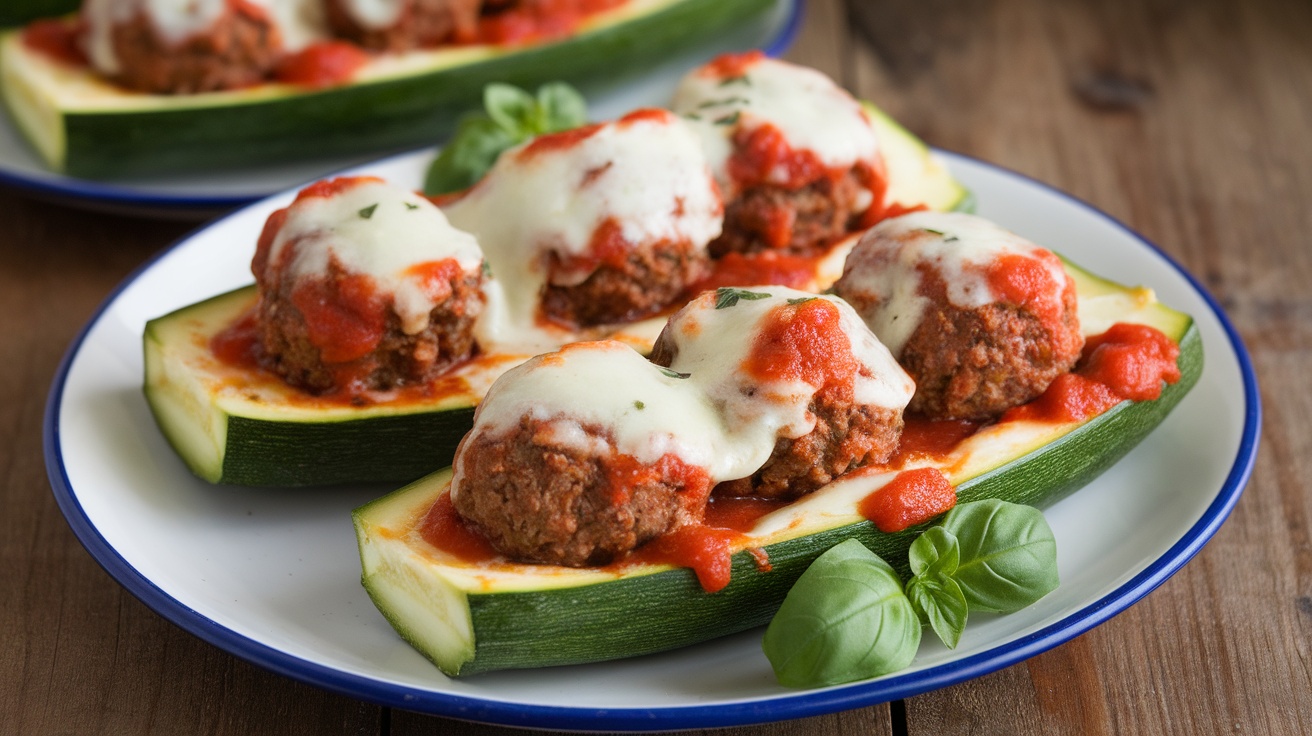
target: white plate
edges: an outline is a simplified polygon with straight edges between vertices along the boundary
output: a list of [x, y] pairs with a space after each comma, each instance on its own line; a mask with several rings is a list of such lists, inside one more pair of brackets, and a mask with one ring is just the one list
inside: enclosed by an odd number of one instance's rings
[[[51, 171], [25, 141], [7, 112], [0, 112], [0, 184], [16, 187], [36, 196], [75, 206], [123, 214], [196, 219], [218, 214], [333, 172], [378, 159], [379, 152], [348, 157], [338, 157], [224, 171], [104, 180], [81, 179]], [[590, 99], [590, 113], [594, 119], [609, 119], [639, 106], [666, 106], [678, 79], [688, 70], [722, 52], [760, 47], [773, 56], [782, 54], [791, 43], [802, 21], [804, 0], [777, 0], [775, 8], [754, 21], [717, 38], [713, 43], [670, 57], [640, 76]]]
[[[56, 499], [81, 542], [120, 583], [160, 614], [206, 641], [289, 677], [380, 704], [491, 723], [577, 730], [662, 730], [755, 723], [841, 710], [908, 696], [996, 670], [1066, 641], [1120, 612], [1179, 569], [1214, 534], [1240, 495], [1255, 457], [1260, 413], [1254, 377], [1245, 349], [1217, 305], [1191, 277], [1145, 240], [1086, 204], [1011, 172], [945, 153], [953, 172], [977, 193], [981, 213], [1101, 274], [1154, 287], [1164, 302], [1195, 315], [1206, 350], [1206, 367], [1196, 387], [1157, 431], [1096, 482], [1046, 510], [1059, 544], [1062, 587], [1028, 609], [1008, 616], [974, 616], [955, 652], [927, 639], [911, 669], [877, 680], [813, 691], [789, 691], [777, 685], [753, 631], [670, 653], [611, 663], [448, 679], [395, 635], [362, 589], [349, 511], [388, 489], [347, 487], [319, 491], [214, 487], [191, 477], [156, 429], [142, 396], [141, 336], [146, 319], [250, 281], [248, 261], [267, 213], [291, 200], [288, 193], [260, 202], [193, 234], [140, 270], [109, 299], [72, 347], [54, 382], [46, 417], [46, 459]], [[364, 171], [417, 187], [430, 154], [411, 154], [370, 165]]]

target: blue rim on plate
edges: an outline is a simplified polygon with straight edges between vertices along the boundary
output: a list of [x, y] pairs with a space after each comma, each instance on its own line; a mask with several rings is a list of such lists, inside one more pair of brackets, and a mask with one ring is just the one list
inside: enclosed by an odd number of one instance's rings
[[59, 414], [69, 370], [91, 329], [120, 294], [156, 262], [190, 238], [190, 234], [142, 266], [114, 290], [75, 339], [58, 368], [46, 406], [43, 443], [47, 469], [57, 503], [80, 542], [113, 578], [158, 614], [201, 639], [268, 670], [343, 695], [401, 709], [500, 725], [582, 731], [660, 731], [748, 725], [825, 714], [904, 698], [978, 677], [1028, 659], [1094, 628], [1129, 607], [1178, 571], [1218, 530], [1236, 504], [1252, 472], [1260, 434], [1261, 406], [1251, 359], [1231, 321], [1198, 280], [1150, 241], [1089, 203], [1021, 174], [970, 157], [946, 154], [1027, 183], [1098, 217], [1132, 238], [1178, 273], [1208, 308], [1223, 332], [1242, 379], [1243, 425], [1235, 458], [1219, 490], [1200, 517], [1172, 546], [1131, 579], [1044, 628], [982, 652], [914, 672], [817, 691], [698, 706], [591, 708], [513, 703], [397, 685], [346, 673], [261, 644], [204, 616], [169, 595], [128, 563], [91, 522], [74, 492], [64, 464], [60, 440]]
[[[287, 181], [262, 191], [208, 195], [184, 192], [171, 192], [163, 184], [144, 187], [140, 185], [98, 181], [72, 177], [45, 170], [30, 172], [24, 169], [7, 170], [0, 164], [0, 185], [17, 189], [35, 197], [59, 203], [121, 214], [197, 219], [222, 213], [261, 199], [298, 182]], [[760, 47], [770, 56], [780, 56], [788, 50], [800, 29], [805, 13], [805, 0], [780, 0], [779, 20], [766, 29], [767, 35]], [[348, 164], [337, 163], [316, 174], [322, 176]], [[0, 110], [0, 119], [6, 114]]]

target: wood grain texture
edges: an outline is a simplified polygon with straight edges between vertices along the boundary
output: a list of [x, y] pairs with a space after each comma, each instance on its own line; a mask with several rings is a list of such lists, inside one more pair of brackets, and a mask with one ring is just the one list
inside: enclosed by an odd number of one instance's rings
[[[733, 736], [837, 736], [841, 734], [1312, 734], [1312, 325], [1312, 6], [1304, 0], [1122, 2], [1017, 0], [809, 0], [809, 16], [790, 58], [817, 67], [881, 106], [935, 145], [1001, 164], [1071, 192], [1136, 228], [1195, 273], [1225, 306], [1252, 352], [1266, 411], [1262, 447], [1250, 486], [1231, 518], [1212, 542], [1178, 574], [1131, 609], [1082, 637], [1014, 667], [900, 703], [781, 723], [708, 732]], [[73, 536], [52, 498], [42, 457], [40, 426], [49, 383], [69, 342], [119, 280], [190, 226], [114, 217], [31, 201], [12, 191], [0, 190], [0, 474], [0, 719], [0, 734], [430, 734], [504, 736], [514, 731], [385, 709], [302, 685], [241, 661], [190, 636], [145, 608], [102, 572]]]

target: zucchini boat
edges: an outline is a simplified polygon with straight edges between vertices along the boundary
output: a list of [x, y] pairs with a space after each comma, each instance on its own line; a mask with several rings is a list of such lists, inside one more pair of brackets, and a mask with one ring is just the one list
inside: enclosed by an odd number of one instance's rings
[[[473, 409], [493, 379], [529, 355], [486, 356], [454, 371], [428, 393], [408, 394], [393, 401], [362, 407], [320, 401], [288, 386], [271, 374], [224, 365], [209, 348], [214, 337], [239, 319], [257, 300], [254, 286], [211, 298], [150, 321], [144, 333], [145, 395], [166, 438], [194, 473], [209, 482], [246, 485], [312, 485], [355, 482], [408, 482], [450, 463], [458, 440], [471, 428]], [[970, 202], [969, 195], [925, 145], [877, 111], [873, 112], [889, 171], [890, 199], [907, 205], [922, 204], [932, 209], [946, 209]], [[609, 336], [625, 340], [645, 351], [655, 338], [664, 320], [650, 320]], [[839, 245], [819, 267], [813, 289], [822, 290], [839, 277], [847, 249]]]
[[[908, 546], [925, 525], [883, 534], [857, 512], [858, 503], [897, 473], [857, 471], [759, 520], [734, 550], [731, 583], [715, 594], [706, 594], [690, 569], [650, 564], [586, 568], [466, 561], [427, 542], [422, 529], [430, 508], [447, 492], [451, 475], [446, 469], [358, 509], [353, 514], [362, 563], [362, 583], [377, 606], [400, 635], [450, 676], [495, 670], [581, 663], [640, 655], [688, 645], [767, 623], [796, 578], [815, 557], [843, 539], [856, 538], [906, 574]], [[1201, 338], [1191, 318], [1157, 303], [1150, 289], [1121, 287], [1066, 264], [1078, 287], [1080, 317], [1085, 334], [1096, 334], [1121, 321], [1153, 325], [1179, 345], [1180, 381], [1167, 386], [1156, 401], [1124, 401], [1087, 421], [1060, 423], [1005, 420], [982, 429], [935, 462], [955, 486], [959, 502], [991, 498], [1032, 505], [1048, 504], [1088, 482], [1120, 458], [1157, 426], [1197, 381], [1203, 365]], [[760, 567], [761, 552], [768, 558], [768, 571]]]
[[774, 0], [635, 0], [591, 19], [576, 35], [559, 41], [526, 47], [462, 46], [378, 58], [361, 71], [351, 84], [320, 90], [273, 83], [241, 90], [189, 95], [152, 95], [126, 91], [97, 77], [90, 70], [53, 61], [25, 46], [18, 30], [0, 37], [0, 84], [11, 115], [50, 168], [80, 177], [114, 177], [172, 171], [191, 171], [315, 157], [392, 150], [428, 144], [450, 131], [465, 110], [477, 107], [486, 84], [499, 81], [530, 89], [550, 81], [567, 81], [585, 90], [615, 83], [682, 50], [692, 48], [772, 9]]

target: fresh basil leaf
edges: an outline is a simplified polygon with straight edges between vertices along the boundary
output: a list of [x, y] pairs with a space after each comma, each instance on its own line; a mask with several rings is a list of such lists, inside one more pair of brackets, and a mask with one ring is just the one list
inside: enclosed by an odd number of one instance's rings
[[959, 545], [960, 560], [953, 576], [959, 585], [972, 611], [1012, 612], [1032, 604], [1057, 587], [1059, 583], [1054, 536], [1042, 513], [1033, 507], [996, 500], [982, 500], [958, 505], [944, 517], [941, 526], [955, 536]]
[[952, 533], [940, 526], [934, 526], [924, 532], [909, 546], [909, 564], [914, 576], [928, 576], [953, 575], [958, 568], [960, 556], [959, 542]]
[[874, 677], [905, 668], [912, 662], [921, 639], [921, 624], [894, 569], [855, 540], [848, 540], [821, 554], [797, 580], [765, 632], [762, 647], [780, 683], [791, 688], [818, 687]]
[[541, 132], [537, 124], [538, 108], [536, 100], [528, 92], [512, 85], [500, 83], [491, 83], [484, 88], [484, 106], [490, 118], [518, 140], [522, 140]]
[[587, 107], [585, 98], [570, 85], [559, 82], [544, 84], [537, 92], [537, 104], [541, 123], [538, 133], [567, 130], [581, 126], [587, 122]]
[[735, 306], [739, 301], [744, 299], [749, 301], [763, 299], [770, 297], [769, 293], [755, 292], [729, 287], [718, 287], [716, 291], [716, 298], [715, 309], [718, 310]]
[[477, 182], [493, 164], [498, 156], [517, 142], [512, 135], [491, 119], [484, 117], [470, 117], [463, 120], [454, 136], [438, 155], [429, 169], [424, 186], [425, 193], [435, 195], [464, 190]]
[[957, 582], [950, 575], [931, 574], [914, 576], [907, 584], [906, 593], [921, 621], [928, 624], [948, 648], [955, 648], [967, 622], [969, 607], [963, 592]]

